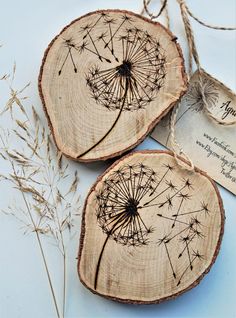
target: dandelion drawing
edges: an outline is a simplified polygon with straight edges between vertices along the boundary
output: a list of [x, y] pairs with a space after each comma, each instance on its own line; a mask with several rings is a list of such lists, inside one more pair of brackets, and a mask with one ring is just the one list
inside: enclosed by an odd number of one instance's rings
[[[218, 100], [219, 96], [218, 90], [217, 89], [213, 81], [212, 81], [206, 77], [202, 77], [198, 79], [200, 80], [195, 81], [191, 84], [189, 89], [187, 93], [184, 98], [187, 108], [176, 121], [176, 123], [190, 110], [196, 112], [202, 112], [206, 106], [209, 108], [213, 108], [216, 104]], [[207, 105], [203, 104], [205, 99]], [[203, 98], [204, 95], [204, 100]]]
[[[91, 95], [94, 100], [105, 107], [109, 110], [122, 109], [128, 111], [132, 111], [142, 109], [154, 100], [163, 85], [165, 77], [165, 58], [164, 53], [158, 41], [154, 40], [148, 33], [136, 28], [128, 28], [117, 40], [122, 48], [122, 56], [118, 59], [122, 62], [115, 67], [106, 69], [95, 66], [90, 69], [86, 78], [86, 82], [91, 91]], [[98, 38], [98, 41], [102, 40], [105, 42], [106, 33], [102, 33]], [[127, 91], [125, 101], [123, 98], [126, 87]], [[113, 53], [113, 46], [111, 50]]]
[[161, 251], [163, 262], [173, 279], [176, 287], [180, 285], [184, 280], [185, 276], [189, 275], [204, 257], [200, 252], [202, 243], [206, 237], [204, 221], [211, 216], [211, 212], [209, 204], [204, 200], [196, 200], [196, 186], [191, 176], [183, 178], [178, 176], [178, 168], [174, 165], [168, 162], [160, 165], [159, 169], [154, 169], [142, 163], [126, 164], [117, 169], [112, 171], [102, 182], [101, 187], [97, 190], [94, 198], [95, 202], [96, 219], [100, 228], [105, 235], [95, 268], [94, 289], [97, 289], [99, 273], [105, 249], [109, 241], [114, 244], [119, 244], [130, 248], [134, 247], [138, 249], [148, 249], [155, 244]]
[[100, 253], [95, 275], [94, 288], [96, 289], [100, 265], [104, 249], [110, 237], [116, 242], [123, 245], [136, 247], [143, 246], [148, 244], [148, 235], [153, 232], [152, 226], [145, 224], [139, 210], [139, 206], [142, 200], [152, 192], [156, 184], [156, 174], [154, 170], [142, 164], [136, 165], [127, 165], [117, 170], [108, 178], [104, 182], [102, 188], [96, 197], [97, 205], [97, 209], [96, 213], [98, 222], [102, 230], [107, 236]]
[[[175, 124], [177, 124], [183, 118], [185, 114], [191, 111], [198, 113], [203, 112], [205, 107], [209, 109], [214, 108], [218, 100], [219, 96], [218, 90], [214, 83], [211, 79], [199, 75], [199, 79], [190, 83], [190, 86], [186, 94], [183, 99], [183, 105], [186, 105], [186, 109], [181, 113], [179, 117], [177, 117]], [[170, 127], [171, 113], [167, 117], [167, 121], [164, 122], [163, 127]], [[166, 145], [168, 145], [169, 138], [171, 133], [169, 133], [166, 140]]]
[[68, 51], [63, 62], [59, 71], [58, 70], [58, 75], [61, 75], [61, 73], [66, 62], [68, 58], [70, 59], [73, 66], [74, 72], [77, 73], [77, 68], [74, 61], [73, 55], [73, 51], [77, 51], [76, 46], [72, 38], [69, 38], [64, 40], [64, 45], [68, 50]]
[[[189, 178], [182, 179], [175, 185], [171, 179], [174, 177], [175, 167], [168, 163], [162, 165], [161, 172], [156, 172], [151, 168], [143, 164], [125, 165], [112, 173], [104, 180], [101, 188], [96, 195], [96, 216], [99, 225], [106, 237], [99, 255], [94, 282], [94, 288], [97, 288], [98, 277], [102, 258], [106, 245], [110, 239], [119, 244], [130, 247], [137, 247], [141, 248], [152, 243], [150, 240], [150, 234], [155, 232], [155, 228], [144, 220], [144, 213], [148, 213], [149, 209], [157, 209], [157, 216], [164, 225], [162, 229], [169, 230], [160, 238], [158, 238], [157, 243], [160, 248], [163, 246], [174, 279], [178, 279], [176, 284], [179, 285], [185, 273], [193, 269], [193, 263], [196, 262], [197, 257], [193, 256], [193, 252], [192, 245], [199, 239], [204, 239], [205, 236], [202, 231], [202, 220], [198, 217], [202, 215], [208, 216], [210, 211], [207, 203], [201, 202], [199, 208], [191, 210], [186, 210], [185, 206], [191, 201], [194, 189], [192, 182]], [[184, 257], [187, 259], [188, 265], [180, 275], [176, 274], [175, 265]], [[178, 241], [179, 251], [177, 258], [172, 255], [172, 243], [176, 244]], [[172, 215], [166, 213], [171, 209]]]
[[[78, 53], [82, 54], [85, 51], [98, 57], [98, 63], [90, 68], [86, 76], [86, 83], [90, 90], [91, 96], [95, 101], [110, 110], [125, 110], [129, 111], [142, 109], [147, 105], [154, 100], [164, 83], [165, 77], [165, 53], [158, 40], [153, 38], [148, 32], [135, 27], [132, 23], [132, 18], [127, 15], [123, 15], [118, 19], [112, 18], [107, 14], [99, 17], [93, 26], [89, 24], [84, 26], [81, 31], [83, 36], [82, 41], [77, 47]], [[98, 23], [102, 24], [103, 28], [100, 34], [94, 33], [94, 28]], [[111, 62], [115, 62], [111, 67]]]
[[[94, 22], [85, 23], [80, 29], [74, 39], [69, 38], [63, 40], [62, 47], [67, 49], [64, 55], [58, 74], [61, 75], [65, 70], [64, 65], [70, 62], [76, 74], [78, 65], [81, 57], [87, 55], [92, 61], [83, 72], [82, 76], [84, 83], [88, 89], [88, 97], [92, 99], [97, 104], [110, 111], [117, 111], [116, 116], [111, 125], [100, 139], [84, 152], [80, 154], [77, 158], [84, 156], [104, 140], [110, 133], [118, 122], [123, 111], [138, 111], [143, 109], [154, 101], [165, 82], [166, 74], [166, 52], [162, 47], [158, 39], [147, 32], [135, 26], [135, 20], [130, 16], [126, 14], [120, 14], [115, 17], [107, 13], [101, 13]], [[77, 75], [81, 76], [79, 70]]]
[[203, 94], [209, 108], [213, 108], [217, 102], [219, 96], [218, 91], [213, 81], [212, 81], [206, 77], [200, 77], [202, 78], [192, 84], [186, 96], [186, 101], [189, 106], [191, 106], [191, 110], [194, 111], [198, 112], [203, 111], [204, 107], [203, 96]]
[[[177, 195], [179, 201], [176, 207], [177, 212], [171, 216], [166, 216], [160, 213], [156, 215], [167, 221], [169, 234], [162, 236], [164, 237], [159, 238], [157, 242], [158, 246], [163, 246], [166, 253], [166, 257], [168, 261], [174, 279], [178, 278], [176, 286], [179, 286], [184, 276], [188, 271], [188, 270], [193, 271], [193, 263], [197, 261], [197, 259], [201, 260], [203, 256], [196, 257], [194, 250], [192, 246], [195, 246], [197, 240], [206, 238], [202, 231], [202, 223], [197, 216], [200, 213], [205, 213], [205, 216], [207, 216], [209, 212], [208, 206], [204, 203], [201, 204], [201, 208], [187, 212], [180, 212], [184, 207], [184, 200], [189, 200], [192, 198], [187, 194], [183, 194], [182, 192]], [[175, 269], [175, 265], [177, 265], [179, 260], [183, 258], [184, 256], [188, 265], [178, 276]], [[176, 245], [176, 241], [180, 250], [179, 251], [177, 257], [172, 255], [173, 254], [169, 251], [173, 251], [172, 244]], [[178, 224], [179, 226], [178, 230], [175, 229], [175, 224]], [[185, 219], [181, 218], [179, 219], [180, 216], [185, 216]], [[191, 217], [191, 213], [195, 215], [194, 217]], [[186, 216], [189, 217], [189, 219], [186, 219]]]

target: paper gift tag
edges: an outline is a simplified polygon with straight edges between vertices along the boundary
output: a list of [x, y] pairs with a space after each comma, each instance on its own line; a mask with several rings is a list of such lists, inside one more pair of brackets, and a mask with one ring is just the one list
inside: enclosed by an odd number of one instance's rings
[[224, 223], [224, 213], [219, 193], [213, 181], [202, 172], [198, 170], [191, 173], [178, 165], [172, 153], [165, 151], [144, 151], [132, 153], [116, 162], [100, 177], [90, 191], [84, 206], [80, 245], [78, 270], [82, 283], [92, 291], [111, 299], [131, 303], [153, 303], [175, 297], [197, 285], [213, 264], [218, 253], [223, 233]]
[[[195, 72], [191, 78], [188, 91], [182, 99], [176, 122], [176, 138], [178, 142], [191, 159], [196, 166], [205, 171], [216, 181], [231, 192], [236, 194], [236, 124], [224, 126], [211, 119], [204, 110], [204, 106], [201, 95], [201, 91], [199, 81], [199, 73]], [[202, 77], [202, 84], [203, 90], [208, 106], [208, 110], [218, 119], [226, 123], [230, 123], [236, 120], [236, 95], [223, 84], [216, 80], [204, 71]], [[170, 132], [169, 127], [171, 114], [168, 114], [156, 127], [151, 135], [156, 140], [165, 146], [170, 148]]]

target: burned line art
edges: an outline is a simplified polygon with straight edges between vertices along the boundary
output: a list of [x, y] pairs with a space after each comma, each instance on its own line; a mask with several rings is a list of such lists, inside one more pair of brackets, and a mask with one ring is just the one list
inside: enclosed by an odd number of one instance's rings
[[[86, 23], [82, 25], [74, 38], [63, 39], [61, 48], [63, 49], [64, 58], [62, 60], [58, 74], [60, 78], [64, 71], [68, 71], [69, 65], [65, 68], [66, 63], [70, 63], [73, 70], [76, 76], [81, 79], [88, 91], [88, 98], [93, 102], [107, 111], [111, 111], [115, 112], [115, 117], [111, 124], [100, 138], [90, 147], [76, 157], [78, 159], [84, 156], [105, 140], [117, 124], [123, 112], [142, 111], [155, 100], [165, 83], [166, 75], [167, 52], [163, 48], [157, 36], [156, 38], [148, 32], [137, 27], [135, 22], [137, 18], [131, 16], [127, 14], [122, 13], [114, 15], [104, 12], [97, 14], [95, 21]], [[84, 59], [85, 54], [92, 61], [87, 68], [84, 69], [82, 74], [79, 69], [79, 61]]]
[[153, 190], [156, 184], [156, 174], [154, 170], [142, 164], [125, 166], [116, 171], [108, 178], [104, 181], [102, 189], [96, 194], [97, 208], [96, 214], [98, 223], [102, 230], [107, 236], [100, 253], [95, 276], [94, 287], [96, 290], [100, 264], [104, 250], [109, 238], [120, 244], [134, 247], [147, 245], [149, 242], [148, 237], [154, 230], [152, 226], [145, 224], [139, 212], [139, 204], [142, 199], [148, 196]]
[[[107, 13], [101, 13], [97, 20], [93, 23], [87, 24], [81, 27], [80, 35], [76, 41], [72, 39], [65, 39], [63, 45], [68, 50], [63, 61], [58, 74], [61, 75], [65, 64], [69, 58], [75, 73], [77, 73], [77, 67], [75, 64], [74, 54], [80, 55], [84, 53], [95, 55], [97, 58], [97, 64], [91, 67], [85, 77], [86, 84], [90, 90], [90, 96], [99, 104], [110, 110], [122, 109], [128, 111], [143, 109], [147, 105], [153, 101], [164, 84], [166, 73], [165, 67], [166, 59], [165, 53], [158, 40], [153, 38], [149, 33], [136, 27], [131, 17], [125, 14], [121, 15], [120, 18], [111, 18]], [[99, 24], [103, 26], [102, 31], [98, 34], [96, 28]], [[111, 62], [116, 62], [117, 65], [111, 67]], [[123, 50], [116, 51], [120, 46]]]
[[[176, 120], [175, 125], [177, 125], [189, 111], [193, 112], [198, 113], [204, 112], [204, 107], [205, 109], [206, 105], [209, 110], [214, 108], [216, 106], [219, 99], [219, 93], [218, 89], [213, 81], [209, 78], [205, 77], [201, 77], [191, 82], [189, 88], [187, 92], [184, 96], [181, 103], [184, 107], [184, 111], [180, 113]], [[170, 125], [172, 110], [164, 119], [160, 125], [163, 127], [168, 127], [170, 131]], [[165, 144], [167, 147], [169, 140], [170, 136], [170, 132], [169, 132], [166, 139]]]
[[[97, 65], [91, 68], [86, 78], [87, 84], [91, 91], [91, 95], [94, 100], [105, 107], [109, 110], [115, 110], [123, 107], [123, 110], [130, 111], [142, 109], [147, 105], [152, 102], [163, 85], [165, 77], [165, 56], [161, 51], [160, 44], [153, 39], [148, 33], [136, 28], [129, 28], [119, 37], [118, 41], [122, 49], [122, 55], [121, 64], [112, 68], [104, 69], [100, 69]], [[126, 86], [127, 88], [127, 95], [124, 103], [122, 104], [124, 93]], [[100, 38], [106, 35], [102, 34]]]
[[[102, 259], [107, 243], [111, 241], [129, 248], [136, 248], [140, 249], [144, 248], [150, 244], [154, 244], [158, 249], [163, 249], [166, 256], [166, 260], [171, 275], [175, 281], [176, 286], [179, 286], [183, 280], [186, 273], [193, 271], [196, 264], [204, 260], [204, 255], [201, 254], [201, 245], [206, 237], [205, 230], [204, 220], [212, 215], [207, 202], [195, 202], [194, 194], [195, 190], [194, 185], [190, 178], [181, 179], [175, 177], [176, 166], [169, 164], [163, 164], [160, 171], [155, 171], [150, 167], [139, 163], [132, 165], [124, 165], [114, 171], [103, 181], [100, 189], [96, 194], [96, 216], [98, 225], [106, 236], [98, 258], [94, 282], [94, 289], [96, 290], [99, 277], [99, 270], [102, 265]], [[155, 221], [150, 225], [144, 215], [154, 212], [155, 217]], [[179, 262], [184, 263], [185, 268], [181, 270], [177, 270]], [[158, 224], [164, 225], [159, 228]]]

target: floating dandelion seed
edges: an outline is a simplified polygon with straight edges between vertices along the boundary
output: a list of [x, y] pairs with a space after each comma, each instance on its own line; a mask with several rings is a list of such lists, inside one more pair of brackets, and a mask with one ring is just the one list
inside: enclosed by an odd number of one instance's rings
[[198, 252], [200, 251], [193, 251], [192, 258], [190, 254], [189, 255], [189, 264], [184, 270], [178, 281], [177, 286], [180, 285], [181, 281], [183, 277], [189, 269], [192, 270], [193, 268], [193, 263], [197, 260], [203, 260], [204, 258], [205, 257]]
[[72, 53], [72, 51], [77, 51], [77, 48], [72, 38], [69, 38], [64, 40], [64, 45], [68, 50], [68, 51], [62, 64], [60, 69], [58, 73], [58, 75], [61, 75], [61, 73], [66, 62], [69, 57], [71, 61], [73, 66], [74, 72], [77, 73], [77, 67], [76, 67]]
[[78, 159], [85, 155], [93, 149], [104, 140], [111, 132], [118, 122], [123, 111], [137, 111], [143, 109], [148, 105], [155, 100], [159, 92], [165, 83], [166, 73], [166, 58], [167, 52], [164, 50], [157, 37], [151, 35], [147, 32], [135, 26], [135, 20], [126, 14], [115, 17], [102, 12], [94, 22], [88, 22], [81, 26], [78, 33], [78, 37], [75, 45], [72, 39], [67, 39], [62, 42], [62, 46], [66, 46], [67, 50], [59, 69], [58, 75], [61, 75], [65, 64], [71, 62], [75, 74], [77, 71], [78, 57], [86, 53], [88, 57], [95, 60], [84, 73], [85, 78], [84, 82], [88, 88], [89, 97], [98, 104], [111, 111], [118, 110], [116, 117], [110, 127], [99, 140], [83, 152], [77, 156]]
[[173, 264], [171, 258], [170, 253], [168, 249], [168, 244], [170, 240], [168, 236], [169, 235], [164, 235], [160, 240], [159, 238], [158, 242], [159, 247], [160, 245], [164, 245], [167, 257], [168, 257], [168, 259], [172, 273], [173, 276], [176, 280], [176, 273], [175, 273]]
[[103, 245], [99, 258], [96, 271], [94, 287], [96, 289], [100, 263], [105, 246], [109, 238], [113, 238], [115, 242], [129, 246], [143, 246], [148, 244], [148, 235], [153, 232], [153, 228], [145, 224], [139, 212], [139, 207], [140, 201], [152, 191], [156, 183], [156, 174], [154, 170], [142, 164], [136, 165], [127, 165], [117, 170], [104, 181], [102, 188], [96, 197], [97, 205], [97, 219], [100, 226], [107, 237]]
[[[101, 262], [107, 242], [111, 239], [117, 243], [125, 246], [138, 248], [154, 243], [150, 238], [150, 234], [155, 231], [147, 222], [143, 210], [151, 208], [150, 212], [153, 213], [156, 206], [157, 212], [155, 214], [160, 220], [161, 227], [155, 230], [158, 236], [157, 243], [158, 247], [162, 248], [167, 262], [167, 267], [176, 281], [176, 286], [180, 285], [186, 273], [193, 271], [198, 258], [201, 259], [201, 255], [194, 250], [199, 241], [206, 238], [203, 232], [204, 229], [203, 218], [207, 216], [210, 210], [207, 203], [203, 201], [199, 201], [197, 206], [192, 209], [188, 209], [195, 196], [193, 183], [191, 178], [175, 179], [175, 167], [169, 164], [162, 164], [160, 173], [143, 164], [135, 164], [129, 165], [124, 165], [120, 168], [112, 172], [107, 178], [102, 181], [102, 185], [95, 198], [96, 206], [96, 214], [98, 223], [106, 237], [99, 254], [94, 281], [94, 288], [96, 291]], [[180, 272], [177, 269], [178, 264], [182, 262], [186, 263], [186, 267], [182, 268]], [[170, 215], [170, 208], [173, 212]], [[93, 71], [98, 72], [98, 68]]]

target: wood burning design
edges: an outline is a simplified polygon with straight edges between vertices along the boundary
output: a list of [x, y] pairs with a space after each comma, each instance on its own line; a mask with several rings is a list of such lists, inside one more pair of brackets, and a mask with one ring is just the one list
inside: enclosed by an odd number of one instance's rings
[[[100, 253], [96, 269], [94, 284], [94, 289], [96, 289], [99, 275], [99, 271], [102, 261], [102, 256], [109, 239], [113, 239], [117, 243], [132, 248], [144, 248], [149, 244], [156, 244], [158, 248], [164, 248], [165, 254], [169, 264], [169, 269], [177, 286], [181, 284], [181, 280], [188, 271], [192, 271], [196, 262], [204, 259], [204, 255], [201, 254], [201, 241], [205, 239], [204, 228], [204, 219], [211, 215], [208, 207], [208, 203], [202, 202], [196, 203], [194, 196], [194, 186], [190, 178], [180, 179], [174, 175], [176, 167], [170, 163], [162, 165], [161, 171], [155, 171], [151, 168], [141, 163], [139, 164], [122, 166], [111, 174], [103, 182], [102, 188], [96, 195], [96, 214], [98, 223], [106, 237]], [[156, 219], [157, 224], [162, 223], [162, 233], [160, 233], [160, 228], [156, 229], [154, 224], [146, 224], [142, 217], [147, 213], [150, 213], [150, 209], [155, 209]], [[177, 274], [175, 269], [182, 258], [187, 258], [187, 265], [182, 271]], [[186, 209], [186, 201], [188, 201], [187, 207], [191, 206], [190, 201], [193, 200], [193, 206], [198, 206], [198, 209]], [[178, 255], [172, 255], [174, 249], [170, 247], [173, 244], [178, 247]]]
[[[103, 10], [90, 13], [77, 19], [67, 26], [55, 37], [46, 50], [39, 76], [39, 89], [57, 146], [63, 153], [76, 160], [83, 161], [91, 161], [110, 158], [120, 154], [138, 144], [184, 93], [187, 88], [187, 81], [182, 54], [176, 38], [172, 33], [160, 24], [133, 13], [119, 10]], [[74, 124], [65, 125], [65, 122]]]
[[[68, 58], [70, 59], [75, 73], [77, 73], [77, 68], [74, 61], [73, 54], [83, 54], [84, 52], [97, 56], [99, 64], [93, 65], [88, 71], [85, 77], [86, 83], [90, 90], [91, 97], [98, 103], [110, 110], [115, 110], [120, 109], [130, 111], [142, 109], [147, 105], [154, 100], [159, 91], [163, 85], [165, 78], [165, 64], [166, 62], [165, 53], [158, 40], [154, 39], [149, 33], [138, 28], [133, 24], [132, 18], [125, 14], [118, 19], [111, 18], [109, 14], [101, 13], [98, 19], [92, 24], [87, 24], [81, 28], [80, 38], [75, 42], [72, 38], [64, 40], [64, 44], [68, 49], [68, 51], [58, 73], [60, 76]], [[100, 23], [104, 26], [102, 32], [98, 34], [96, 28]], [[112, 61], [118, 62], [115, 67], [110, 67]], [[123, 49], [116, 54], [117, 46]]]

